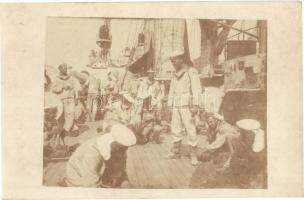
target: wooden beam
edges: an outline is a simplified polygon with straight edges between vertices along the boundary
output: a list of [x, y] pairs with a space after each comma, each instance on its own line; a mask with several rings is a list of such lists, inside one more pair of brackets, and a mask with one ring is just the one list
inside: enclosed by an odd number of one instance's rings
[[258, 39], [258, 36], [255, 35], [248, 32], [234, 27], [230, 25], [224, 24], [226, 23], [219, 22], [215, 20], [209, 20], [215, 22], [216, 23], [227, 27], [240, 32], [248, 35], [257, 39]]
[[[258, 28], [256, 27], [252, 27], [254, 28], [250, 28], [243, 31], [247, 31], [252, 30]], [[242, 33], [237, 33], [237, 34], [230, 36], [228, 39], [232, 38]]]

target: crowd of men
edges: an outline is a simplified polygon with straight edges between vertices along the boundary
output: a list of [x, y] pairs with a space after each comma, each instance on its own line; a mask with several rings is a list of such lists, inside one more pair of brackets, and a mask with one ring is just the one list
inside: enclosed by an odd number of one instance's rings
[[[207, 96], [207, 90], [203, 90], [197, 70], [184, 63], [184, 52], [177, 51], [172, 54], [170, 59], [175, 70], [171, 80], [168, 95], [163, 80], [155, 78], [155, 73], [151, 70], [147, 71], [146, 76], [139, 79], [130, 84], [127, 90], [122, 90], [118, 75], [110, 71], [105, 82], [86, 71], [81, 72], [88, 77], [82, 85], [76, 78], [68, 73], [68, 68], [66, 64], [61, 64], [58, 68], [60, 73], [52, 84], [46, 74], [45, 91], [45, 119], [50, 119], [45, 121], [45, 143], [48, 147], [52, 140], [54, 148], [60, 148], [62, 143], [65, 147], [65, 136], [77, 136], [76, 111], [78, 107], [81, 111], [78, 117], [82, 115], [89, 121], [95, 121], [99, 116], [102, 120], [97, 132], [102, 132], [101, 136], [90, 140], [80, 145], [76, 150], [69, 147], [67, 151], [72, 153], [67, 166], [67, 173], [62, 185], [71, 186], [104, 187], [130, 187], [123, 181], [127, 181], [126, 166], [126, 152], [129, 146], [150, 142], [161, 143], [161, 132], [166, 129], [172, 137], [172, 147], [168, 155], [164, 155], [164, 159], [181, 159], [181, 147], [183, 139], [187, 136], [190, 149], [190, 163], [195, 166], [201, 161], [211, 160], [221, 151], [229, 153], [221, 167], [224, 171], [237, 163], [236, 155], [240, 157], [237, 149], [242, 143], [242, 150], [241, 159], [252, 159], [249, 154], [262, 151], [265, 147], [260, 143], [263, 134], [257, 121], [242, 121], [238, 123], [238, 129], [224, 121], [219, 112], [222, 95], [219, 88], [212, 97], [213, 105], [208, 107]], [[209, 143], [206, 147], [198, 149], [198, 141], [197, 137], [199, 124], [206, 125], [207, 131], [206, 135]], [[164, 121], [164, 111], [169, 109], [170, 117], [170, 129]], [[52, 123], [56, 125], [56, 129], [52, 129]], [[248, 153], [244, 156], [244, 147]], [[240, 169], [240, 165], [234, 167]], [[249, 183], [242, 183], [242, 186]], [[246, 130], [244, 134], [241, 130]], [[251, 139], [247, 138], [249, 134]], [[103, 167], [103, 173], [100, 172]]]

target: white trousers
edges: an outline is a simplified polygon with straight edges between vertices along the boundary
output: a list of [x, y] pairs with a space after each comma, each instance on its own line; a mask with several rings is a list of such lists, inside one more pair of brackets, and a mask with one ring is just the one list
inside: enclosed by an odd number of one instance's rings
[[75, 103], [74, 98], [69, 98], [65, 99], [62, 99], [63, 104], [64, 120], [64, 126], [63, 128], [68, 132], [72, 130], [74, 123], [75, 118], [74, 114], [75, 108]]
[[187, 135], [188, 139], [188, 144], [192, 146], [196, 146], [197, 144], [197, 135], [194, 120], [190, 111], [189, 107], [173, 107], [172, 114], [171, 125], [171, 129], [173, 140], [173, 142], [178, 142], [182, 140], [185, 135]]

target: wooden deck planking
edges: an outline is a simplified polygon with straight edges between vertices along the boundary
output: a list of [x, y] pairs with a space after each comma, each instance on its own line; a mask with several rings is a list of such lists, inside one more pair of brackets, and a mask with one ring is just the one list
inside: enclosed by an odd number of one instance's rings
[[171, 174], [169, 169], [170, 169], [167, 163], [168, 159], [167, 161], [164, 157], [166, 153], [159, 150], [160, 146], [159, 144], [155, 144], [152, 148], [151, 146], [151, 151], [155, 157], [156, 162], [158, 167], [158, 170], [154, 172], [154, 176], [158, 176], [160, 180], [161, 179], [163, 187], [166, 188], [172, 188], [176, 186], [176, 180], [175, 182], [172, 178], [172, 174]]
[[[189, 157], [182, 156], [182, 158], [180, 159], [173, 159], [172, 162], [175, 163], [176, 168], [180, 171], [179, 172], [178, 174], [182, 176], [184, 181], [184, 182], [181, 186], [184, 188], [188, 188], [189, 186], [190, 180], [194, 171], [196, 167], [191, 165], [191, 162]], [[168, 151], [168, 149], [170, 149], [172, 144], [171, 143], [169, 135], [165, 135], [163, 146], [162, 144], [161, 147], [163, 150], [164, 151]], [[199, 143], [202, 143], [202, 140], [204, 140], [204, 137], [200, 135], [201, 136], [198, 136]], [[183, 144], [184, 146], [184, 143]]]
[[[127, 173], [131, 171], [130, 169], [133, 165], [134, 171], [134, 173], [130, 174], [128, 174], [128, 176], [132, 176], [133, 180], [132, 182], [131, 180], [131, 185], [134, 187], [139, 187], [145, 184], [145, 182], [142, 177], [141, 179], [140, 177], [142, 169], [140, 168], [143, 168], [139, 165], [140, 161], [137, 155], [137, 151], [136, 146], [130, 148], [131, 151], [128, 153], [127, 166]], [[137, 161], [137, 165], [136, 163]]]
[[154, 156], [158, 166], [159, 170], [156, 171], [156, 176], [158, 176], [160, 180], [161, 179], [163, 187], [164, 188], [168, 188], [172, 187], [173, 184], [174, 186], [174, 182], [171, 181], [170, 175], [168, 171], [168, 167], [164, 161], [165, 160], [159, 160], [161, 159], [165, 156], [164, 155], [163, 153], [158, 151], [159, 146], [158, 144], [154, 144], [156, 145], [152, 147], [154, 148], [151, 148], [151, 151], [153, 155]]
[[[131, 162], [128, 162], [130, 160], [127, 160], [127, 171], [128, 177], [131, 184], [132, 185], [140, 185], [138, 181], [138, 177], [139, 175], [137, 174], [138, 166]], [[128, 149], [128, 153], [127, 153], [128, 155], [127, 156], [129, 157], [134, 154], [134, 147], [133, 149], [132, 147]]]
[[145, 161], [144, 162], [148, 163], [149, 167], [147, 168], [147, 172], [146, 172], [150, 180], [150, 183], [151, 187], [156, 188], [158, 187], [159, 188], [162, 183], [161, 182], [163, 181], [159, 181], [159, 176], [156, 174], [158, 173], [154, 174], [159, 171], [158, 165], [159, 165], [157, 158], [158, 157], [153, 156], [151, 150], [153, 149], [152, 144], [147, 144], [143, 146], [141, 146], [142, 152], [143, 153], [145, 157]]
[[[171, 160], [165, 159], [164, 157], [169, 151], [171, 147], [171, 139], [169, 134], [162, 134], [163, 143], [159, 144], [151, 143], [130, 147], [128, 151], [127, 166], [127, 172], [132, 188], [188, 188], [193, 173], [195, 169], [191, 164], [189, 158], [183, 156], [181, 159]], [[66, 162], [59, 162], [57, 163], [47, 163], [44, 169], [44, 184], [52, 186], [58, 185], [58, 181], [65, 176]], [[89, 124], [90, 128], [76, 138], [67, 138], [70, 145], [76, 142], [83, 142], [98, 135], [94, 129], [96, 129], [97, 123]]]
[[161, 148], [162, 145], [158, 145], [153, 149], [158, 152], [159, 156], [158, 158], [159, 160], [159, 164], [163, 165], [163, 168], [165, 168], [164, 172], [161, 173], [166, 173], [168, 179], [170, 183], [170, 185], [166, 188], [175, 188], [179, 187], [182, 183], [177, 177], [178, 171], [176, 170], [176, 166], [174, 165], [173, 160], [167, 159], [163, 157], [168, 153], [162, 149], [164, 148]]
[[146, 162], [139, 147], [141, 146], [134, 146], [135, 150], [134, 153], [136, 160], [133, 160], [133, 164], [136, 165], [138, 165], [138, 174], [141, 174], [137, 177], [140, 179], [138, 179], [141, 184], [139, 187], [139, 188], [146, 187], [149, 183], [149, 178], [146, 173], [148, 167]]

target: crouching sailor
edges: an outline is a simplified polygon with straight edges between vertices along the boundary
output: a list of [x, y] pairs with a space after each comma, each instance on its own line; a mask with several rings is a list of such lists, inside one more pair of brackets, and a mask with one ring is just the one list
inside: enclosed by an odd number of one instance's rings
[[[108, 187], [103, 185], [103, 178], [104, 172], [107, 167], [107, 163], [115, 154], [115, 158], [119, 158], [126, 159], [126, 152], [128, 148], [136, 143], [136, 138], [132, 131], [123, 125], [119, 124], [115, 124], [109, 127], [103, 127], [103, 130], [105, 130], [105, 134], [93, 139], [91, 139], [79, 146], [72, 156], [70, 158], [67, 164], [66, 176], [65, 180], [66, 186], [83, 187]], [[123, 172], [119, 174], [126, 174], [125, 169], [119, 169], [123, 171]], [[125, 163], [125, 161], [116, 161], [118, 162]], [[118, 156], [119, 153], [123, 156]]]

